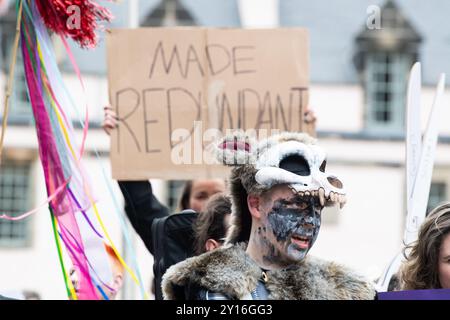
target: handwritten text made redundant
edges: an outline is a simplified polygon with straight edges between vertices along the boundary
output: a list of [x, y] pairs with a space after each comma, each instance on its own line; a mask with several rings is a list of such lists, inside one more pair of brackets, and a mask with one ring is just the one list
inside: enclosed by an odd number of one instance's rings
[[[277, 90], [268, 85], [267, 79], [263, 80], [266, 85], [255, 86], [251, 81], [243, 81], [241, 77], [247, 77], [251, 73], [251, 79], [257, 79], [258, 68], [265, 68], [257, 63], [253, 54], [254, 46], [236, 46], [228, 48], [219, 44], [208, 44], [201, 53], [192, 45], [181, 47], [171, 46], [169, 51], [161, 41], [149, 59], [150, 66], [141, 70], [146, 73], [149, 86], [145, 88], [147, 81], [138, 88], [126, 85], [113, 93], [113, 101], [122, 130], [118, 131], [117, 144], [121, 142], [121, 135], [131, 136], [138, 152], [157, 153], [158, 149], [151, 148], [149, 141], [153, 139], [166, 139], [170, 143], [172, 132], [182, 124], [188, 130], [195, 121], [215, 120], [207, 125], [221, 130], [228, 129], [276, 129], [299, 132], [302, 128], [302, 113], [308, 100], [308, 87], [289, 84], [283, 89], [275, 83], [283, 79], [272, 79]], [[225, 86], [214, 91], [210, 82], [205, 87], [202, 79], [198, 85], [192, 84], [192, 78], [201, 79], [209, 77], [215, 81], [226, 81]], [[178, 78], [176, 85], [163, 87], [157, 85], [157, 80], [174, 75]], [[168, 128], [166, 137], [152, 135], [152, 128], [163, 125]], [[139, 137], [138, 132], [144, 132], [145, 137]], [[236, 83], [243, 84], [237, 88]], [[186, 86], [181, 85], [185, 80]]]

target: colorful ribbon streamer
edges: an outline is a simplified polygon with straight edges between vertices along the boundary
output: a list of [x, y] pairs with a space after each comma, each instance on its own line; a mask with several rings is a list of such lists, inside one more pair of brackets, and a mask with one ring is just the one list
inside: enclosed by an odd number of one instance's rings
[[[123, 266], [139, 286], [143, 295], [145, 294], [134, 254], [133, 261], [138, 277], [122, 258], [108, 233], [99, 213], [88, 175], [81, 161], [84, 152], [89, 120], [87, 105], [83, 127], [83, 135], [80, 148], [77, 148], [74, 131], [70, 120], [63, 106], [74, 105], [70, 95], [63, 83], [52, 48], [51, 41], [35, 1], [27, 0], [17, 0], [17, 6], [24, 9], [17, 12], [21, 15], [20, 43], [23, 59], [28, 92], [35, 121], [39, 147], [39, 152], [45, 179], [48, 197], [47, 201], [37, 208], [17, 217], [2, 215], [0, 218], [14, 221], [23, 219], [35, 213], [48, 204], [50, 210], [58, 254], [69, 299], [108, 299], [104, 289], [112, 290], [96, 270], [99, 262], [90, 259], [84, 246], [83, 235], [77, 223], [76, 215], [82, 215], [87, 222], [97, 243], [102, 245], [105, 237]], [[60, 238], [79, 278], [79, 289], [76, 293], [64, 266], [63, 254]], [[63, 43], [84, 91], [84, 85], [79, 71], [65, 38], [61, 35]], [[94, 219], [101, 227], [102, 235], [94, 225]], [[100, 263], [109, 264], [106, 259]]]

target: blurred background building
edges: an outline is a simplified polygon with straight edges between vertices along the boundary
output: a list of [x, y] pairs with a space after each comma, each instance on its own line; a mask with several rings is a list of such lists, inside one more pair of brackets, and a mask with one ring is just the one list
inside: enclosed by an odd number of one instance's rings
[[[450, 75], [450, 2], [437, 0], [341, 0], [337, 1], [277, 0], [124, 0], [113, 3], [102, 1], [116, 16], [109, 28], [122, 28], [132, 25], [151, 26], [268, 27], [306, 27], [310, 34], [310, 107], [317, 115], [317, 134], [329, 157], [329, 168], [345, 181], [349, 199], [347, 205], [340, 213], [334, 210], [324, 213], [322, 231], [310, 254], [344, 263], [375, 279], [400, 249], [406, 213], [404, 161], [405, 156], [404, 131], [406, 88], [408, 73], [414, 61], [422, 61], [423, 84], [422, 99], [424, 128], [432, 102], [439, 73], [444, 72]], [[10, 290], [35, 290], [44, 299], [67, 299], [53, 237], [48, 209], [44, 208], [31, 218], [18, 222], [0, 221], [0, 293]], [[18, 214], [41, 205], [46, 200], [45, 185], [39, 160], [35, 133], [22, 68], [17, 63], [15, 87], [5, 144], [5, 154], [0, 171], [0, 213]], [[82, 50], [73, 45], [74, 56], [82, 72], [89, 104], [90, 126], [85, 161], [98, 195], [109, 194], [99, 172], [104, 169], [110, 178], [109, 140], [102, 130], [103, 106], [108, 103], [108, 94], [105, 43], [103, 39], [94, 51]], [[440, 123], [440, 136], [429, 202], [429, 209], [450, 198], [450, 126], [446, 125], [450, 118], [450, 90], [446, 89], [444, 99], [446, 103]], [[0, 97], [3, 102], [15, 26], [12, 0], [8, 10], [0, 10], [0, 89]], [[68, 87], [76, 99], [84, 94], [61, 45], [55, 40], [56, 51]], [[102, 216], [119, 248], [128, 257], [112, 203], [106, 202], [101, 207]], [[155, 191], [159, 199], [175, 208], [181, 181], [154, 181]], [[153, 259], [136, 236], [133, 241], [137, 249], [137, 256], [146, 287], [150, 286]], [[138, 290], [128, 278], [121, 298], [139, 299]], [[73, 113], [74, 124], [81, 133], [78, 117]], [[7, 8], [8, 1], [0, 0], [0, 7]], [[123, 199], [115, 185], [116, 198]], [[83, 111], [84, 105], [81, 99], [78, 107]], [[99, 151], [100, 157], [95, 156], [95, 150]]]

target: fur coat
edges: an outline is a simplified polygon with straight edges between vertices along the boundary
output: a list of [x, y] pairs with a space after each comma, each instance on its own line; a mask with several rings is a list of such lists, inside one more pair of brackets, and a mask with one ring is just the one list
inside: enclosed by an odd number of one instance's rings
[[[163, 278], [162, 287], [164, 298], [170, 300], [187, 298], [180, 293], [186, 292], [178, 289], [192, 286], [223, 294], [233, 299], [241, 299], [249, 295], [255, 288], [259, 279], [261, 279], [262, 271], [246, 253], [242, 245], [229, 245], [183, 261], [169, 268]], [[288, 269], [266, 272], [267, 276], [266, 287], [269, 292], [269, 299], [274, 300], [349, 300], [353, 299], [372, 300], [377, 296], [375, 290], [369, 281], [338, 264], [309, 257]]]

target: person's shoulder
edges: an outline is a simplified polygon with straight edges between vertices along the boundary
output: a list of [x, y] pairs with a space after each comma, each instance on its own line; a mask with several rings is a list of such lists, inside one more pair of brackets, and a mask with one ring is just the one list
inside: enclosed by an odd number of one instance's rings
[[197, 217], [197, 213], [193, 210], [182, 210], [184, 211], [174, 213], [154, 219], [152, 223], [152, 228], [153, 226], [155, 232], [162, 232], [162, 235], [167, 232], [179, 231], [185, 229], [191, 232], [192, 226], [195, 221]]
[[212, 275], [214, 276], [225, 273], [232, 273], [236, 270], [243, 270], [243, 268], [251, 266], [250, 259], [243, 249], [238, 245], [226, 245], [211, 251], [189, 258], [170, 267], [167, 271], [164, 277], [167, 279], [175, 280], [179, 282], [186, 278], [193, 278], [195, 274], [200, 274], [203, 276], [208, 275]]
[[318, 281], [323, 283], [324, 294], [340, 300], [352, 299], [373, 300], [377, 294], [373, 284], [368, 278], [348, 267], [342, 264], [313, 257], [308, 257], [303, 264], [300, 264], [298, 272], [304, 275], [306, 281], [313, 283]]
[[233, 297], [240, 297], [244, 296], [254, 288], [260, 276], [260, 268], [253, 262], [240, 245], [227, 245], [201, 255], [189, 258], [169, 268], [163, 277], [162, 286], [164, 294], [166, 299], [177, 299], [176, 295], [173, 289], [182, 286], [197, 286], [211, 292], [221, 293], [226, 296]]

